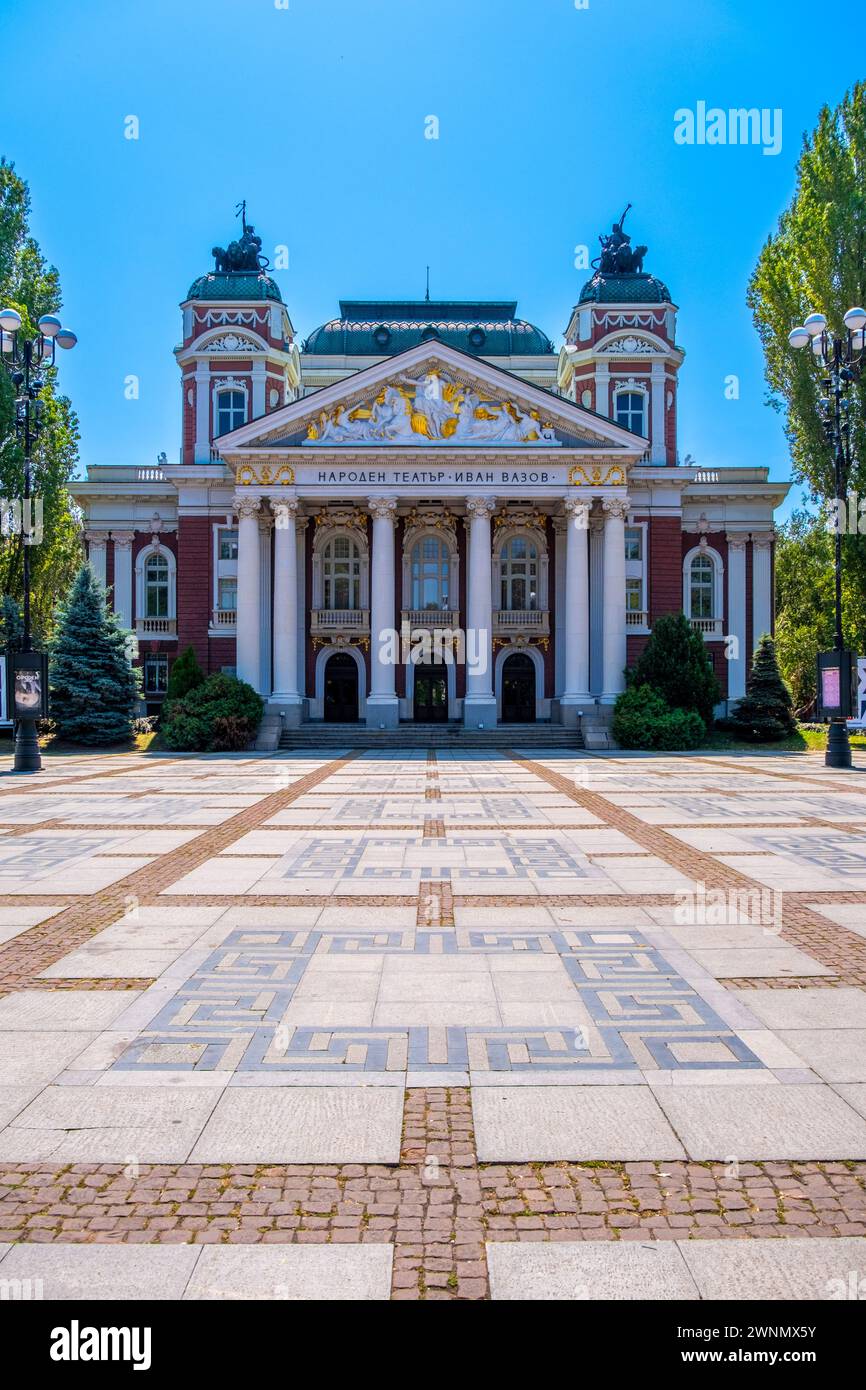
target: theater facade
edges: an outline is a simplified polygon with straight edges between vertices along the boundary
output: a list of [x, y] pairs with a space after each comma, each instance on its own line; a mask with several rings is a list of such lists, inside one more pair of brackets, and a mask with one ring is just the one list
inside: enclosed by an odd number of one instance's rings
[[732, 466], [710, 472], [679, 462], [676, 405], [684, 353], [676, 340], [677, 308], [665, 283], [642, 269], [646, 248], [633, 248], [620, 220], [602, 241], [600, 260], [568, 319], [562, 349], [518, 314], [516, 301], [340, 301], [339, 315], [300, 340], [251, 226], [215, 258], [215, 268], [195, 280], [182, 304], [182, 340], [179, 347], [181, 445], [175, 462], [93, 467], [73, 491], [86, 517], [87, 554], [137, 643], [148, 708], [159, 707], [175, 655], [192, 645], [205, 671], [230, 670], [255, 686], [286, 725], [324, 721], [392, 728], [403, 722], [457, 721], [476, 731], [510, 722], [603, 723], [658, 616], [682, 610], [705, 641], [728, 704], [743, 694], [752, 645], [773, 623], [773, 514], [787, 490], [763, 469]]

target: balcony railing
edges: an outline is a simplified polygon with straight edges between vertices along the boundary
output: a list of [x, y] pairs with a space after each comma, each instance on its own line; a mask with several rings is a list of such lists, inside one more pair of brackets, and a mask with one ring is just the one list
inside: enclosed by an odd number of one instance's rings
[[368, 609], [313, 609], [311, 613], [311, 633], [331, 633], [342, 631], [363, 633], [369, 630], [370, 615]]
[[401, 622], [409, 625], [411, 631], [419, 629], [429, 630], [436, 629], [454, 629], [459, 627], [459, 611], [451, 609], [402, 609], [401, 614]]
[[171, 636], [176, 634], [176, 619], [164, 617], [139, 617], [136, 626], [137, 636]]
[[690, 621], [693, 630], [700, 632], [705, 636], [716, 637], [722, 637], [723, 620], [719, 618], [696, 618], [692, 617]]
[[626, 628], [646, 628], [649, 626], [648, 619], [648, 612], [639, 610], [626, 610]]
[[510, 632], [523, 631], [535, 634], [544, 635], [549, 634], [549, 611], [544, 609], [528, 610], [513, 609], [509, 610], [500, 609], [494, 612], [494, 630], [502, 632]]
[[235, 628], [237, 616], [236, 609], [221, 608], [213, 609], [212, 616], [212, 626], [216, 628]]

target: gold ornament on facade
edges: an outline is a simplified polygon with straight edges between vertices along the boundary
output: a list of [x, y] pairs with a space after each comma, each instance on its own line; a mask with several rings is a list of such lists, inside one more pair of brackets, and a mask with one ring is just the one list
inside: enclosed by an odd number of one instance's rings
[[569, 483], [576, 486], [584, 485], [589, 486], [615, 486], [624, 485], [627, 480], [626, 472], [622, 465], [613, 464], [604, 469], [602, 465], [596, 464], [586, 466], [582, 464], [575, 464], [569, 469], [568, 478]]
[[294, 469], [290, 463], [282, 463], [276, 466], [265, 463], [255, 466], [249, 463], [240, 465], [236, 474], [236, 483], [241, 486], [261, 485], [266, 486], [292, 486], [296, 482]]

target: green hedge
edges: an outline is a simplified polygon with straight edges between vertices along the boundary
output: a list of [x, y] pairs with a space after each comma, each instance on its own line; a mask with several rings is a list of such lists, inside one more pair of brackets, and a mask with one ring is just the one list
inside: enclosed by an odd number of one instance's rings
[[669, 751], [681, 751], [695, 748], [703, 742], [707, 730], [697, 711], [669, 707], [662, 695], [647, 684], [630, 687], [617, 698], [612, 727], [614, 737], [621, 748]]
[[231, 676], [215, 672], [180, 699], [167, 701], [164, 709], [160, 732], [165, 746], [174, 751], [240, 751], [246, 748], [255, 737], [262, 717], [264, 702], [250, 685]]

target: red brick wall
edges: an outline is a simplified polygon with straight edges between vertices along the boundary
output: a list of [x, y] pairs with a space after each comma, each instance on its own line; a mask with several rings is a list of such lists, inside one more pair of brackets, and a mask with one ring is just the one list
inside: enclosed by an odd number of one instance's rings
[[[177, 555], [178, 559], [177, 602], [178, 649], [180, 653], [191, 645], [203, 670], [207, 673], [212, 669], [219, 669], [219, 664], [234, 664], [234, 658], [221, 662], [214, 668], [210, 663], [208, 631], [211, 609], [212, 523], [210, 518], [201, 516], [180, 516], [178, 525]], [[235, 644], [229, 639], [233, 654]]]
[[682, 535], [680, 518], [676, 517], [652, 517], [649, 523], [649, 572], [648, 579], [650, 622], [667, 613], [682, 611], [683, 591], [682, 564], [685, 539]]

